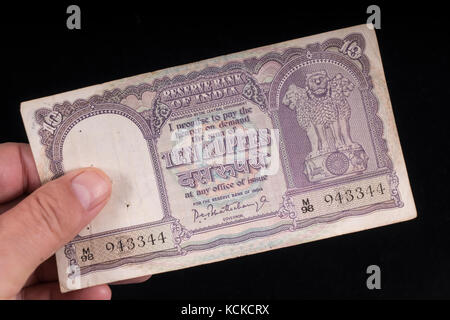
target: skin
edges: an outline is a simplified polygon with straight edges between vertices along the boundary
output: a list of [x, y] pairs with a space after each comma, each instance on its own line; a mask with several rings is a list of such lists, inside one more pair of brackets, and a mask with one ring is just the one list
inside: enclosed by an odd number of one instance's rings
[[[61, 177], [41, 186], [30, 148], [27, 144], [11, 143], [0, 144], [0, 280], [0, 299], [94, 299], [99, 300], [110, 299], [112, 294], [110, 286], [105, 284], [66, 293], [62, 294], [59, 288], [56, 263], [54, 253], [68, 242], [98, 214], [108, 201], [111, 191], [110, 179], [101, 170], [94, 168], [88, 168], [72, 171]], [[71, 190], [70, 186], [73, 179], [86, 171], [92, 171], [109, 181], [109, 190], [88, 209], [83, 207]], [[113, 283], [118, 284], [140, 283], [148, 280], [151, 276], [146, 276], [130, 280]]]

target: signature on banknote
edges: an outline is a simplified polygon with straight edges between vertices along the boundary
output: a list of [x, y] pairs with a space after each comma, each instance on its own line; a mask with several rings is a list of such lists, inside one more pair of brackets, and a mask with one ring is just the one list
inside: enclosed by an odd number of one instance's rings
[[259, 212], [263, 208], [265, 204], [269, 202], [269, 201], [265, 195], [263, 195], [256, 201], [250, 202], [246, 202], [236, 201], [231, 203], [227, 203], [227, 204], [219, 208], [215, 208], [213, 204], [208, 205], [205, 212], [201, 212], [196, 209], [192, 209], [193, 215], [194, 223], [197, 222], [201, 223], [202, 220], [206, 220], [211, 217], [227, 213], [236, 211], [250, 207], [254, 207], [255, 212]]

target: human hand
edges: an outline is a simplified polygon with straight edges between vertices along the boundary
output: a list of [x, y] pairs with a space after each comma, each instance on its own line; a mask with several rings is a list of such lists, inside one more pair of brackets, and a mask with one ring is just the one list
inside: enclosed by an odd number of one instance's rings
[[[101, 285], [61, 294], [59, 287], [54, 253], [72, 239], [97, 215], [107, 202], [111, 193], [111, 182], [103, 171], [93, 168], [75, 170], [40, 187], [40, 181], [29, 146], [26, 144], [6, 143], [0, 145], [0, 299], [111, 299], [111, 288], [107, 285]], [[134, 283], [148, 280], [149, 276], [121, 282], [116, 284]]]

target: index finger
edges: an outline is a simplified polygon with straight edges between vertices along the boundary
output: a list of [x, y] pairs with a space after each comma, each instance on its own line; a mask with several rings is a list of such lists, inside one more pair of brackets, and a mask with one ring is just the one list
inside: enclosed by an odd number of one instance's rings
[[24, 143], [4, 143], [0, 145], [0, 204], [14, 199], [23, 194], [32, 192], [40, 186], [40, 180], [29, 145]]

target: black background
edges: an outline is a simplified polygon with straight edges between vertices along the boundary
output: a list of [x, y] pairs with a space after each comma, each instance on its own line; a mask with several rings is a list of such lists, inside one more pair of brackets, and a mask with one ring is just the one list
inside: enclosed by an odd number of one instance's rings
[[[396, 7], [378, 2], [381, 9], [381, 28], [377, 33], [387, 82], [418, 213], [418, 219], [393, 225], [217, 263], [156, 275], [144, 284], [113, 287], [113, 298], [190, 299], [390, 298], [450, 298], [450, 230], [448, 148], [449, 126], [447, 114], [450, 88], [448, 83], [449, 33], [444, 27], [448, 19], [441, 4], [427, 1], [419, 4], [405, 3]], [[1, 77], [2, 81], [0, 141], [27, 142], [19, 111], [20, 102], [151, 71], [364, 23], [368, 16], [366, 9], [370, 3], [335, 2], [332, 6], [328, 3], [272, 2], [261, 1], [250, 4], [239, 2], [190, 2], [190, 7], [180, 7], [178, 2], [160, 2], [157, 8], [150, 2], [109, 2], [103, 3], [73, 2], [81, 6], [81, 30], [67, 30], [66, 25], [68, 1], [51, 4], [19, 2], [1, 10]], [[382, 274], [382, 290], [368, 290], [366, 286], [366, 267], [373, 264], [380, 265]]]

